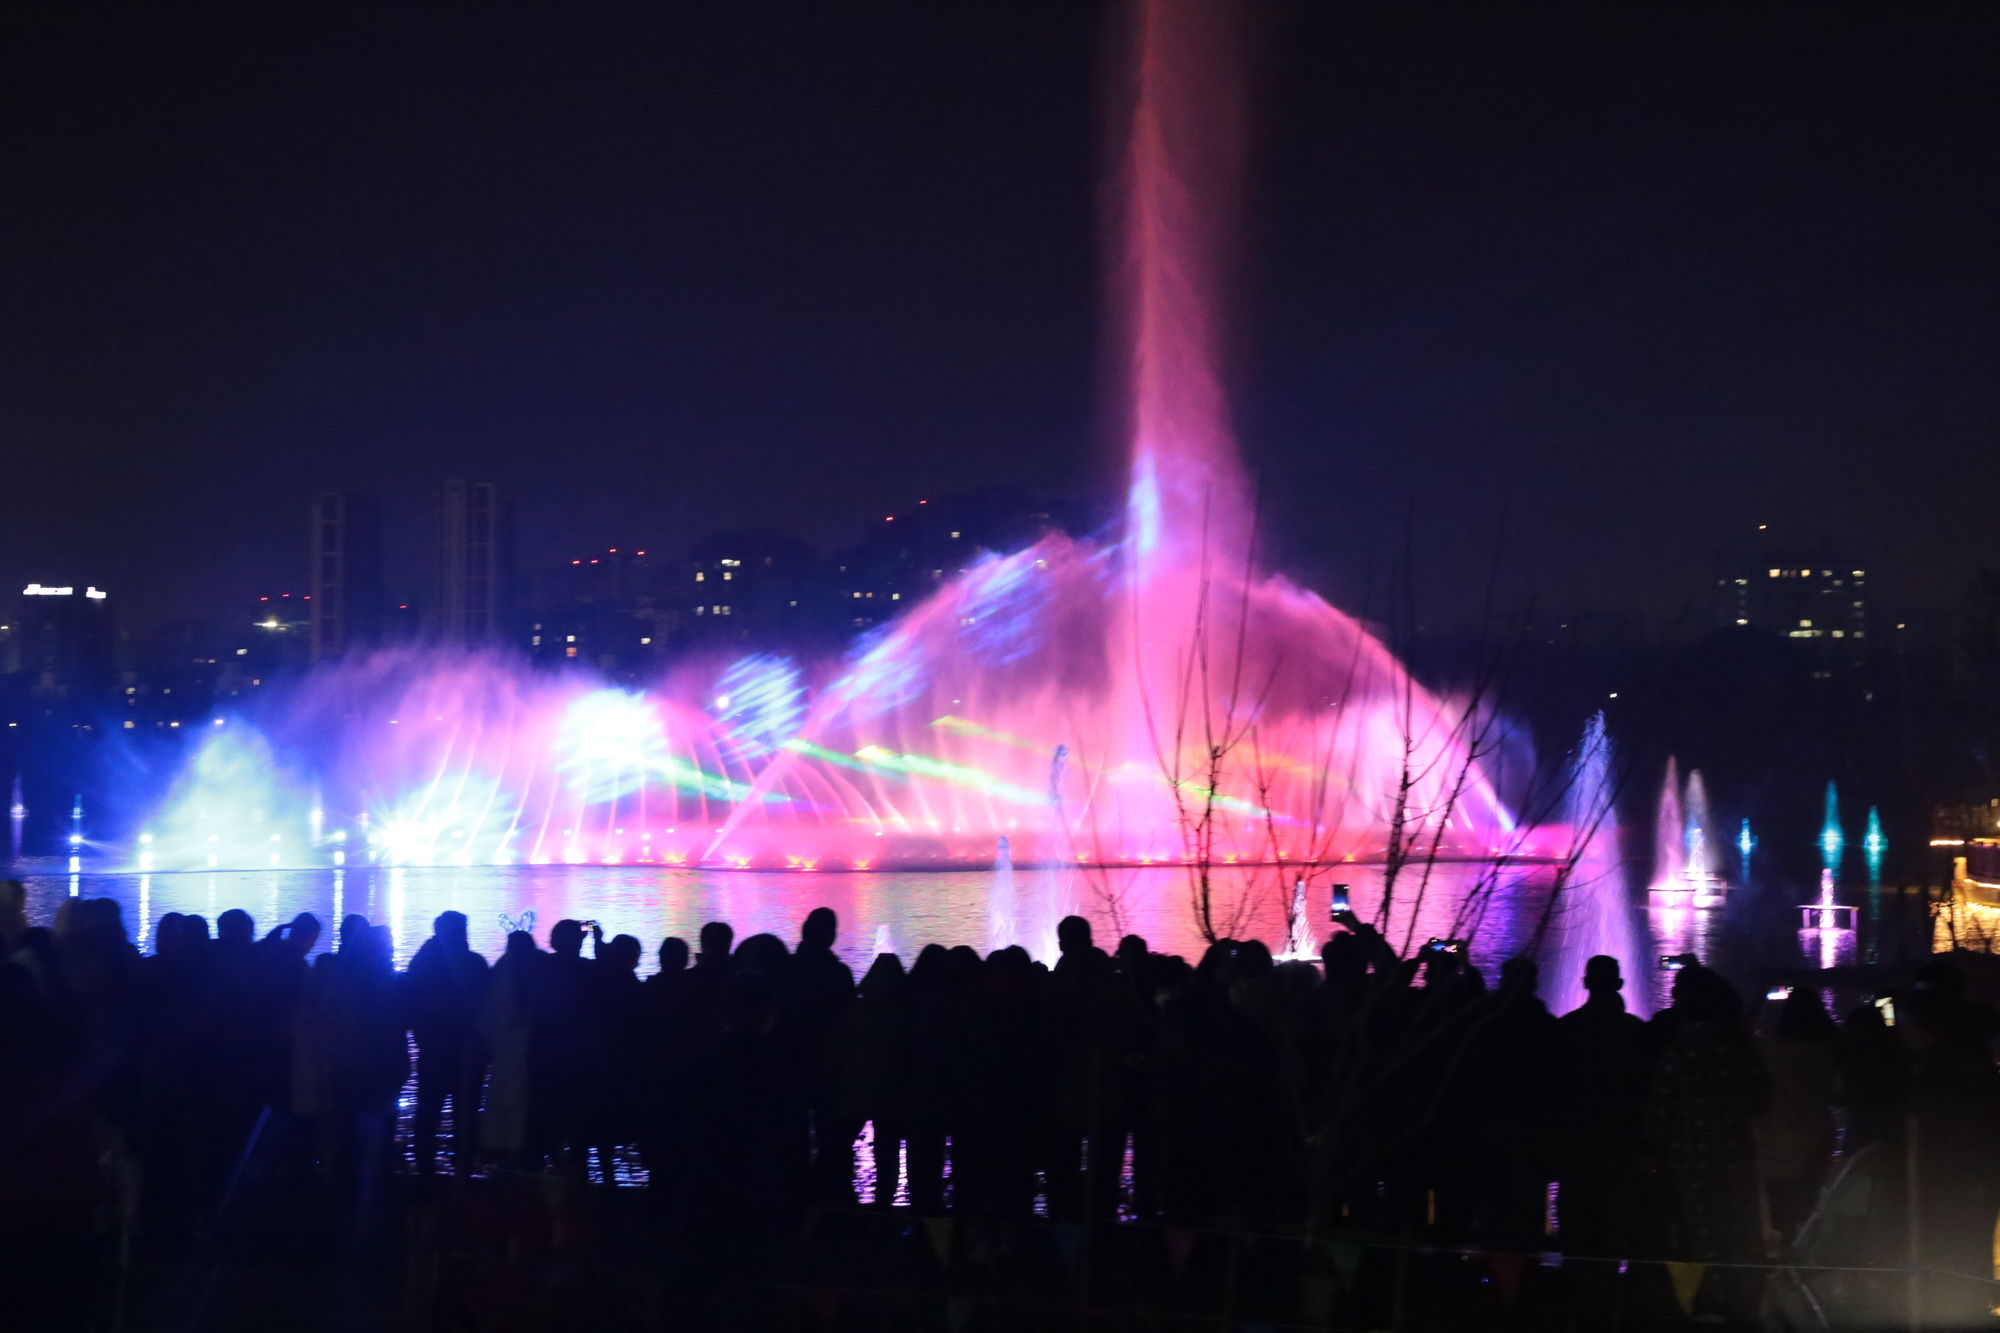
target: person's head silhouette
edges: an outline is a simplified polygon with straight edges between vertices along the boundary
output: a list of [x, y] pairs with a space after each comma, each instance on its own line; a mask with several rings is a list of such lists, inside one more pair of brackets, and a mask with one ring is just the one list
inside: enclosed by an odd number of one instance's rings
[[727, 922], [715, 921], [704, 924], [701, 928], [697, 939], [701, 958], [712, 963], [729, 957], [734, 939], [734, 930]]
[[550, 948], [555, 954], [573, 957], [580, 956], [585, 934], [582, 924], [575, 919], [563, 919], [555, 923], [550, 932]]
[[467, 919], [464, 914], [453, 910], [448, 910], [439, 914], [434, 920], [434, 935], [440, 944], [456, 950], [467, 949]]
[[837, 937], [837, 916], [831, 908], [820, 906], [808, 913], [801, 930], [801, 947], [822, 950], [831, 949]]
[[602, 957], [607, 966], [626, 972], [636, 971], [644, 948], [637, 937], [627, 934], [619, 934], [605, 944]]
[[1071, 915], [1063, 918], [1057, 925], [1057, 938], [1059, 950], [1064, 955], [1088, 953], [1092, 946], [1092, 930], [1089, 922], [1081, 916]]
[[225, 911], [217, 918], [217, 939], [231, 944], [247, 945], [255, 940], [255, 926], [253, 918], [243, 909], [233, 908]]
[[1624, 984], [1619, 962], [1615, 957], [1607, 955], [1596, 955], [1587, 960], [1584, 971], [1583, 984], [1586, 992], [1594, 996], [1603, 993], [1616, 993], [1622, 991]]
[[677, 973], [685, 969], [688, 964], [690, 951], [686, 941], [678, 937], [669, 936], [663, 939], [658, 952], [660, 972], [667, 974]]

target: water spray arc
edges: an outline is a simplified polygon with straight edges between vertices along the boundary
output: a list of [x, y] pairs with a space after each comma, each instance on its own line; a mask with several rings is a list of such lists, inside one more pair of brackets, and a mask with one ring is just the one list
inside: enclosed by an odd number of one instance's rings
[[[1253, 506], [1230, 426], [1220, 361], [1223, 273], [1243, 156], [1229, 5], [1149, 0], [1137, 7], [1121, 225], [1127, 491], [1121, 528], [1096, 540], [1055, 534], [1019, 552], [989, 554], [840, 658], [806, 662], [767, 652], [733, 661], [686, 662], [635, 692], [578, 673], [542, 676], [498, 656], [404, 652], [351, 660], [314, 673], [278, 708], [206, 734], [144, 827], [149, 868], [600, 863], [804, 871], [990, 866], [1003, 885], [1033, 883], [1022, 930], [1053, 930], [1047, 916], [1073, 905], [1078, 867], [1186, 862], [1305, 865], [1382, 856], [1395, 808], [1436, 825], [1400, 833], [1444, 858], [1483, 859], [1522, 849], [1513, 817], [1475, 762], [1450, 707], [1417, 686], [1377, 637], [1316, 595], [1257, 566]], [[1188, 839], [1189, 808], [1203, 812], [1199, 847]]]

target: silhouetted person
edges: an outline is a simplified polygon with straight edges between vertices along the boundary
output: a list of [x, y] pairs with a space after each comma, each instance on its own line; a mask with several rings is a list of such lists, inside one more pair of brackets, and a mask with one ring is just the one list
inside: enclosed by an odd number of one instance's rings
[[535, 1031], [535, 998], [545, 958], [527, 931], [510, 932], [502, 955], [491, 968], [479, 1022], [480, 1038], [491, 1062], [491, 1074], [479, 1132], [480, 1142], [490, 1150], [508, 1155], [516, 1163], [526, 1163], [531, 1152], [534, 1076], [532, 1054]]
[[591, 962], [581, 956], [586, 930], [580, 921], [564, 918], [550, 929], [548, 954], [543, 958], [532, 996], [530, 1153], [536, 1156], [566, 1153], [575, 1164], [581, 1165], [589, 1138], [589, 1107], [596, 1094], [597, 1073], [607, 1056], [603, 1031], [597, 1020], [597, 990]]
[[833, 952], [839, 925], [833, 910], [823, 906], [810, 911], [802, 924], [799, 944], [792, 957], [783, 999], [783, 1031], [809, 1119], [813, 1153], [813, 1194], [826, 1202], [848, 1201], [852, 1198], [853, 1148], [863, 1122], [835, 1111], [828, 1045], [831, 1031], [855, 993], [852, 971]]
[[1770, 1225], [1780, 1238], [1789, 1241], [1814, 1208], [1837, 1142], [1833, 1106], [1838, 1094], [1838, 1031], [1816, 990], [1795, 986], [1767, 1018], [1766, 1032], [1758, 1047], [1771, 1084], [1771, 1101], [1757, 1123], [1758, 1166], [1763, 1181]]
[[1905, 1110], [1905, 1091], [1910, 1051], [1886, 1024], [1882, 1012], [1872, 1003], [1863, 1003], [1850, 1011], [1843, 1026], [1839, 1073], [1839, 1099], [1845, 1111], [1841, 1148], [1848, 1155], [1874, 1144], [1899, 1142]]
[[0, 879], [0, 960], [11, 953], [28, 927], [25, 910], [26, 892], [25, 885], [18, 879]]
[[252, 1016], [258, 1035], [257, 1067], [262, 1099], [275, 1110], [288, 1113], [293, 1109], [292, 1086], [296, 1016], [310, 970], [307, 960], [321, 936], [321, 923], [311, 912], [300, 912], [292, 920], [273, 929], [256, 947], [260, 989], [264, 998], [258, 1013]]
[[384, 932], [371, 927], [365, 918], [351, 914], [342, 920], [339, 951], [316, 960], [301, 1007], [298, 1054], [301, 1071], [301, 1106], [318, 1116], [323, 1160], [338, 1181], [355, 1180], [385, 1163], [396, 1098], [409, 1073], [405, 1018], [401, 1007], [401, 988]]
[[860, 982], [857, 1000], [844, 1008], [829, 1035], [830, 1101], [837, 1116], [854, 1123], [873, 1122], [874, 1206], [888, 1208], [897, 1186], [901, 1149], [908, 1131], [911, 1071], [908, 1016], [904, 1000], [907, 979], [899, 958], [890, 952], [878, 955]]
[[[1961, 993], [1946, 985], [1901, 993], [1895, 998], [1896, 1032], [1910, 1051], [1906, 1161], [1915, 1164], [1916, 1180], [1904, 1197], [1916, 1207], [1908, 1224], [1915, 1233], [1918, 1261], [1934, 1273], [1922, 1282], [1917, 1323], [1924, 1327], [1967, 1328], [1989, 1324], [1993, 1298], [1989, 1285], [1976, 1279], [1990, 1277], [1996, 1217], [2000, 1217], [2000, 1166], [1982, 1145], [2000, 1119], [2000, 1075], [1985, 1044], [1990, 1028], [1983, 1015], [1969, 1012]], [[1970, 1281], [1945, 1274], [1970, 1275]]]
[[1046, 1113], [1049, 1134], [1044, 1161], [1051, 1212], [1067, 1216], [1079, 1215], [1086, 1205], [1105, 1212], [1115, 1199], [1123, 1164], [1129, 1115], [1125, 1100], [1129, 1062], [1137, 1057], [1137, 1027], [1131, 1013], [1130, 998], [1108, 956], [1094, 945], [1089, 921], [1074, 915], [1063, 918], [1057, 925], [1059, 956], [1047, 989], [1046, 1037], [1050, 1044], [1051, 1095]]
[[[1678, 1232], [1674, 1247], [1686, 1258], [1698, 1261], [1755, 1262], [1763, 1252], [1754, 1125], [1769, 1102], [1769, 1083], [1757, 1051], [1743, 1025], [1740, 1002], [1733, 987], [1711, 969], [1685, 969], [1676, 986], [1677, 1031], [1660, 1056], [1649, 1087], [1647, 1137], [1668, 1172]], [[1711, 1270], [1711, 1284], [1724, 1317], [1744, 1318], [1755, 1306], [1755, 1282], [1740, 1270]]]
[[476, 1146], [479, 1103], [487, 1058], [479, 1034], [479, 1019], [485, 1000], [488, 967], [483, 957], [469, 948], [465, 915], [448, 910], [434, 919], [434, 935], [417, 950], [406, 971], [405, 988], [410, 1028], [417, 1047], [417, 1099], [412, 1125], [412, 1149], [419, 1175], [435, 1173], [437, 1132], [445, 1103], [451, 1103], [454, 1129], [453, 1158], [459, 1174], [468, 1174]]
[[266, 1086], [263, 1058], [267, 1027], [261, 1011], [271, 1002], [251, 915], [241, 909], [228, 909], [217, 918], [217, 935], [208, 950], [206, 1049], [203, 1064], [209, 1084], [208, 1097], [212, 1109], [203, 1139], [207, 1160], [203, 1165], [204, 1190], [219, 1191], [233, 1164], [246, 1149], [264, 1103]]
[[774, 1037], [778, 991], [770, 974], [746, 967], [732, 973], [716, 995], [714, 1039], [690, 1069], [692, 1142], [697, 1146], [688, 1163], [692, 1216], [698, 1220], [691, 1234], [696, 1280], [692, 1296], [697, 1316], [708, 1314], [722, 1327], [762, 1327], [772, 1322], [769, 1286], [753, 1279], [767, 1266], [769, 1253], [797, 1226], [796, 1209], [806, 1156], [804, 1117], [790, 1091], [790, 1075]]
[[657, 953], [658, 969], [655, 976], [647, 979], [648, 983], [665, 978], [663, 985], [678, 979], [681, 973], [688, 967], [690, 960], [690, 950], [686, 941], [678, 937], [670, 936], [663, 938]]
[[638, 1137], [646, 1108], [645, 1081], [637, 1054], [647, 1028], [644, 987], [635, 974], [644, 950], [638, 937], [621, 933], [599, 945], [591, 970], [590, 1020], [596, 1029], [593, 1045], [600, 1062], [585, 1080], [587, 1099], [582, 1110], [587, 1143], [595, 1148], [604, 1182], [614, 1181], [614, 1147], [633, 1142]]
[[1472, 1222], [1478, 1233], [1498, 1244], [1521, 1248], [1537, 1244], [1546, 1227], [1548, 1183], [1555, 1175], [1550, 1161], [1556, 1146], [1549, 1129], [1554, 1102], [1554, 1019], [1536, 992], [1540, 973], [1531, 958], [1515, 957], [1501, 964], [1499, 986], [1471, 1017], [1476, 1026], [1464, 1076], [1470, 1104], [1447, 1115], [1473, 1121], [1476, 1151], [1468, 1167], [1478, 1182]]
[[1559, 1183], [1558, 1215], [1563, 1245], [1571, 1251], [1592, 1254], [1623, 1254], [1633, 1252], [1643, 1203], [1643, 1136], [1647, 1086], [1653, 1060], [1645, 1022], [1628, 1012], [1622, 994], [1625, 983], [1617, 958], [1598, 954], [1587, 961], [1583, 980], [1586, 1002], [1555, 1021], [1552, 1124], [1556, 1127], [1556, 1166]]

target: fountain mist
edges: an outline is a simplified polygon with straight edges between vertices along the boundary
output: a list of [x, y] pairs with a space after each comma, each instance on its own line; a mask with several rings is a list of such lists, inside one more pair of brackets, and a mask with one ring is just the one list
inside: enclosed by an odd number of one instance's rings
[[1606, 955], [1617, 959], [1626, 982], [1624, 994], [1628, 1007], [1641, 1014], [1649, 1012], [1647, 982], [1624, 865], [1619, 849], [1615, 804], [1614, 756], [1602, 713], [1592, 716], [1572, 757], [1566, 796], [1567, 821], [1575, 841], [1569, 878], [1559, 900], [1542, 975], [1544, 998], [1558, 1013], [1581, 1004], [1586, 997], [1582, 984], [1585, 965], [1591, 956]]
[[1252, 562], [1253, 515], [1230, 429], [1218, 360], [1218, 267], [1231, 235], [1242, 135], [1226, 4], [1147, 0], [1135, 36], [1119, 278], [1127, 344], [1130, 483], [1122, 529], [1100, 541], [1054, 535], [1023, 551], [986, 556], [837, 662], [802, 662], [774, 654], [682, 665], [641, 692], [609, 687], [582, 674], [540, 675], [494, 656], [410, 652], [352, 660], [317, 672], [288, 701], [209, 736], [148, 826], [147, 867], [379, 864], [640, 863], [790, 870], [989, 865], [1004, 838], [995, 888], [1038, 866], [1022, 929], [1040, 937], [1073, 902], [1078, 865], [1200, 862], [1302, 866], [1381, 855], [1411, 740], [1407, 844], [1479, 859], [1520, 850], [1512, 816], [1476, 769], [1455, 801], [1459, 775], [1471, 769], [1455, 712], [1409, 682], [1396, 658], [1349, 616]]

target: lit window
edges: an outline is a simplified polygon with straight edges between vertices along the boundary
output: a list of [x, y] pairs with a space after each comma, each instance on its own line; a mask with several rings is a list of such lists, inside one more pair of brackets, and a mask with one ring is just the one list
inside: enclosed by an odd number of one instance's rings
[[123, 729], [135, 729], [136, 724], [134, 720], [126, 719], [123, 723]]
[[642, 646], [651, 645], [653, 641], [651, 637], [647, 636], [645, 637], [641, 637], [639, 641]]
[[565, 657], [574, 659], [578, 654], [578, 650], [573, 644], [565, 648]]
[[724, 571], [721, 576], [724, 581], [729, 581], [733, 578], [733, 574], [729, 571]]
[[891, 600], [900, 600], [900, 593], [890, 593]]
[[247, 648], [239, 648], [234, 652], [238, 656], [242, 656], [247, 655]]
[[961, 532], [955, 530], [950, 533], [950, 537], [955, 540], [960, 539], [961, 537]]
[[531, 637], [531, 646], [539, 647], [542, 643], [542, 635], [536, 634]]
[[697, 583], [705, 581], [705, 572], [697, 571], [694, 576], [694, 579]]
[[1845, 632], [1841, 630], [1833, 630], [1831, 633], [1831, 637], [1837, 639], [1845, 637]]
[[1780, 577], [1781, 571], [1777, 569], [1771, 569], [1768, 576], [1774, 579]]
[[1865, 571], [1863, 570], [1857, 569], [1852, 571], [1852, 577], [1859, 579], [1865, 577]]
[[1737, 618], [1735, 622], [1738, 626], [1745, 626], [1749, 624], [1748, 620], [1744, 618]]
[[705, 614], [706, 608], [702, 606], [697, 606], [694, 610], [696, 615], [699, 616]]
[[577, 636], [573, 634], [566, 636], [565, 642], [573, 644], [577, 641]]
[[1801, 628], [1810, 628], [1813, 622], [1809, 619], [1801, 619], [1799, 623]]

